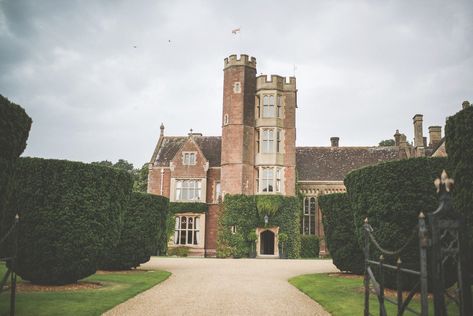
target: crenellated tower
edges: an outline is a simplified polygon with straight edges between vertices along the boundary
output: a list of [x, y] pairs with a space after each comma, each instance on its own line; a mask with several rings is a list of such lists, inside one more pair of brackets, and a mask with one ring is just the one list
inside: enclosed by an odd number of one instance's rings
[[242, 54], [239, 59], [234, 54], [224, 59], [223, 111], [222, 116], [222, 147], [221, 164], [222, 194], [254, 194], [254, 178], [255, 174], [254, 161], [255, 149], [254, 151], [255, 115], [254, 107], [256, 87], [256, 59]]

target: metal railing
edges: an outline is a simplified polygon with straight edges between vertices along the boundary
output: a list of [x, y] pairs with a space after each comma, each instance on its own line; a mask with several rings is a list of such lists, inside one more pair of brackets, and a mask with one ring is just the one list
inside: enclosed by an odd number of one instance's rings
[[[385, 302], [397, 305], [397, 315], [401, 316], [407, 311], [416, 315], [427, 316], [429, 308], [428, 293], [430, 286], [433, 296], [435, 316], [447, 316], [448, 302], [455, 302], [460, 316], [473, 316], [471, 289], [471, 282], [469, 268], [469, 248], [466, 238], [466, 231], [465, 218], [454, 211], [451, 193], [454, 181], [449, 178], [444, 170], [441, 177], [434, 182], [440, 195], [439, 206], [433, 213], [428, 213], [427, 217], [421, 212], [418, 218], [418, 223], [407, 240], [401, 248], [393, 251], [384, 249], [373, 234], [374, 231], [366, 218], [364, 225], [364, 249], [365, 263], [364, 286], [364, 316], [371, 315], [369, 302], [370, 292], [373, 290], [378, 300], [379, 310], [379, 315], [387, 316]], [[401, 255], [410, 243], [414, 241], [418, 237], [420, 257], [419, 271], [403, 267]], [[396, 274], [396, 301], [385, 296], [385, 272], [391, 270]], [[402, 278], [403, 273], [418, 279], [404, 298]], [[448, 267], [456, 268], [456, 288], [449, 290], [446, 278]], [[420, 311], [416, 310], [409, 306], [415, 294], [420, 291]], [[379, 260], [372, 260], [370, 256], [370, 247], [372, 243], [380, 254]], [[392, 257], [397, 258], [396, 265], [386, 264], [386, 257]], [[371, 266], [376, 266], [378, 274], [377, 280]], [[428, 270], [429, 263], [428, 254], [430, 258], [430, 270]]]
[[17, 214], [13, 223], [5, 235], [1, 238], [0, 242], [0, 246], [10, 240], [13, 246], [10, 251], [11, 251], [8, 257], [0, 258], [0, 261], [5, 261], [7, 269], [5, 273], [0, 281], [0, 295], [7, 287], [7, 283], [10, 278], [10, 314], [11, 316], [15, 315], [17, 275], [14, 271], [17, 255], [18, 237], [19, 215]]

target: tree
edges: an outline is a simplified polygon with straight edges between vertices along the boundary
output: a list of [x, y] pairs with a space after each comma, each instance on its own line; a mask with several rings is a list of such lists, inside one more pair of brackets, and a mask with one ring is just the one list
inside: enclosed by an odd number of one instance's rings
[[106, 160], [98, 162], [92, 162], [91, 164], [95, 165], [99, 165], [103, 166], [112, 167], [113, 165], [114, 164], [110, 161]]
[[148, 178], [149, 169], [149, 165], [150, 164], [146, 163], [140, 168], [142, 169], [135, 169], [136, 173], [134, 179], [133, 191], [140, 192], [146, 193], [147, 192]]
[[379, 146], [395, 146], [395, 140], [391, 139], [386, 139], [388, 140], [383, 140], [379, 142]]
[[132, 163], [130, 163], [127, 161], [123, 159], [119, 159], [113, 166], [115, 168], [116, 168], [128, 171], [129, 172], [133, 172], [134, 168]]

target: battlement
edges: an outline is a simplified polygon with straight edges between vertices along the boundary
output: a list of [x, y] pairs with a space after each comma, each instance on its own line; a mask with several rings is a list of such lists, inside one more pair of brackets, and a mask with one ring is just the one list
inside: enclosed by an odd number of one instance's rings
[[236, 54], [232, 54], [227, 58], [224, 59], [224, 69], [225, 69], [232, 66], [246, 66], [257, 69], [256, 68], [256, 58], [254, 57], [249, 57], [249, 56], [245, 54], [241, 54], [239, 59]]
[[265, 75], [261, 75], [256, 78], [257, 82], [257, 90], [268, 89], [274, 90], [295, 91], [296, 89], [296, 77], [284, 77], [277, 75], [270, 75], [272, 76]]

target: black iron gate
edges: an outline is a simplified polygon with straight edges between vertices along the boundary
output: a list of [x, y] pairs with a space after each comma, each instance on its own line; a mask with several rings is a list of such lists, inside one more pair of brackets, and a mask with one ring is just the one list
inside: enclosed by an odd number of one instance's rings
[[0, 281], [0, 295], [7, 287], [7, 282], [10, 277], [10, 314], [11, 316], [15, 315], [16, 288], [16, 282], [17, 276], [14, 271], [14, 267], [17, 255], [18, 231], [19, 220], [19, 216], [17, 213], [14, 223], [0, 241], [0, 246], [9, 242], [13, 245], [9, 250], [10, 253], [8, 257], [0, 258], [0, 261], [4, 261], [7, 265], [7, 269], [5, 273]]
[[[449, 179], [444, 170], [440, 178], [435, 181], [439, 198], [439, 207], [433, 213], [428, 213], [427, 217], [421, 212], [418, 219], [418, 223], [407, 242], [401, 248], [394, 251], [383, 249], [379, 244], [373, 234], [373, 229], [366, 218], [364, 225], [365, 242], [364, 246], [365, 264], [364, 289], [365, 296], [364, 305], [364, 316], [371, 315], [369, 301], [370, 291], [374, 291], [379, 303], [379, 315], [386, 316], [386, 302], [397, 305], [397, 316], [403, 315], [407, 311], [416, 315], [427, 316], [429, 312], [428, 289], [431, 289], [433, 297], [433, 308], [435, 316], [447, 316], [447, 304], [455, 304], [461, 316], [473, 316], [471, 289], [471, 281], [469, 271], [469, 249], [466, 238], [466, 227], [464, 217], [456, 213], [453, 207], [451, 192], [453, 185], [453, 180]], [[402, 251], [413, 241], [418, 237], [420, 256], [419, 271], [402, 267]], [[394, 300], [385, 296], [384, 279], [386, 270], [395, 271], [396, 275], [397, 298]], [[405, 298], [403, 295], [402, 274], [407, 274], [418, 279], [418, 280]], [[456, 271], [456, 287], [447, 288], [446, 275], [447, 266], [453, 266]], [[420, 291], [420, 311], [412, 309], [409, 305], [415, 294]], [[381, 254], [379, 260], [372, 260], [370, 256], [370, 244], [374, 245]], [[385, 263], [385, 257], [393, 257], [397, 260], [395, 265]], [[372, 267], [376, 266], [378, 274], [376, 280]], [[430, 271], [427, 269], [430, 264]]]

